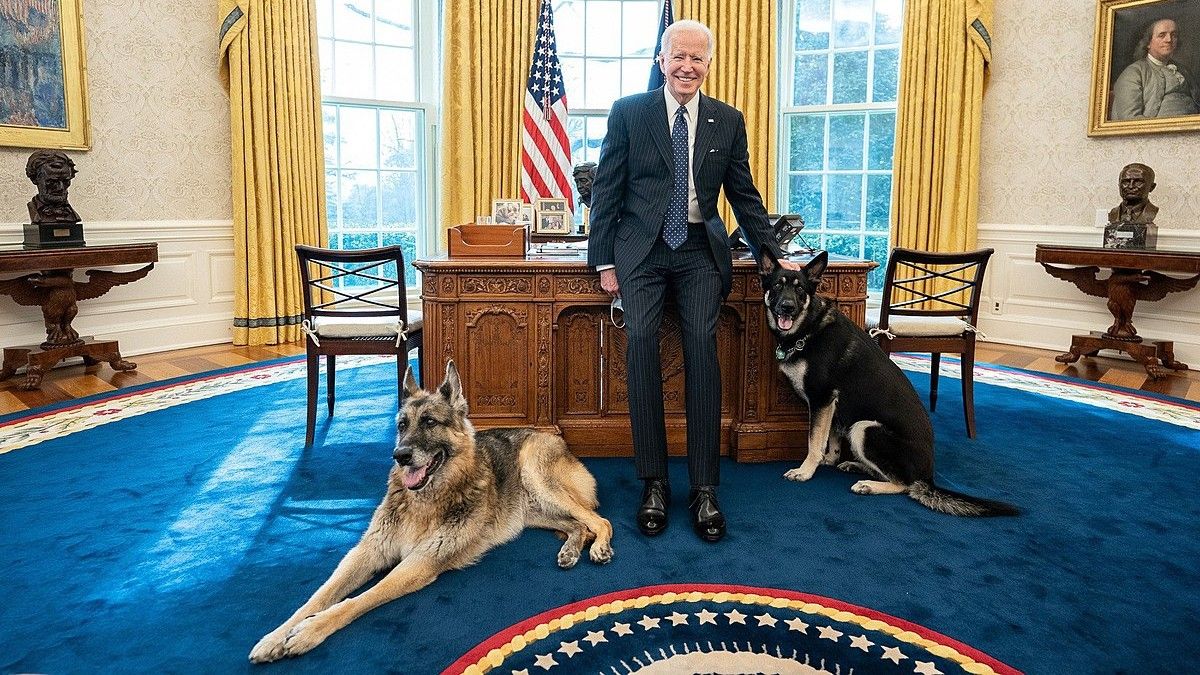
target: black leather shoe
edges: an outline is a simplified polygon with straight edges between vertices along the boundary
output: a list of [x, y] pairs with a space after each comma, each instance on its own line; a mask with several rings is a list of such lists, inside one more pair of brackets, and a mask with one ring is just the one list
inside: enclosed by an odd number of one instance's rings
[[637, 524], [640, 531], [647, 536], [656, 536], [665, 530], [668, 524], [667, 511], [670, 500], [670, 486], [666, 479], [646, 479], [643, 491], [640, 508], [637, 513]]
[[716, 498], [716, 488], [711, 486], [692, 487], [689, 496], [689, 510], [694, 530], [701, 539], [710, 542], [716, 542], [723, 538], [726, 532], [726, 522]]

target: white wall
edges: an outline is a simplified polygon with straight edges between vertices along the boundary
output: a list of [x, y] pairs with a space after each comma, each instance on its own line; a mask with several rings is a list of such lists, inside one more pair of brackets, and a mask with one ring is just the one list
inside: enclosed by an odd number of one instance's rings
[[[117, 288], [99, 299], [83, 301], [74, 325], [81, 333], [120, 339], [123, 353], [134, 354], [230, 340], [232, 315], [232, 247], [228, 100], [218, 76], [216, 2], [159, 3], [148, 0], [88, 0], [83, 6], [93, 148], [89, 151], [69, 151], [79, 172], [70, 187], [70, 202], [83, 219], [85, 239], [90, 244], [159, 241], [160, 261], [147, 278]], [[37, 190], [23, 172], [30, 149], [0, 148], [0, 244], [20, 244], [28, 203]], [[18, 306], [9, 297], [0, 295], [0, 345], [39, 343], [46, 338], [39, 308]]]
[[[1001, 310], [986, 312], [980, 324], [990, 340], [1066, 350], [1072, 334], [1105, 329], [1113, 322], [1103, 299], [1084, 295], [1072, 285], [1049, 276], [1033, 259], [1036, 243], [1100, 245], [1103, 214], [1118, 203], [1117, 176], [1126, 163], [1143, 162], [1155, 169], [1157, 187], [1150, 197], [1158, 207], [1159, 249], [1200, 251], [1200, 190], [1196, 190], [1196, 176], [1200, 174], [1200, 132], [1091, 138], [1086, 135], [1096, 6], [1095, 0], [1064, 0], [1052, 3], [1027, 0], [996, 0], [992, 73], [984, 104], [979, 243], [997, 249], [988, 273], [988, 308], [999, 302]], [[1192, 290], [1152, 303], [1138, 303], [1133, 325], [1143, 336], [1176, 340], [1176, 355], [1180, 360], [1200, 366], [1200, 290]]]

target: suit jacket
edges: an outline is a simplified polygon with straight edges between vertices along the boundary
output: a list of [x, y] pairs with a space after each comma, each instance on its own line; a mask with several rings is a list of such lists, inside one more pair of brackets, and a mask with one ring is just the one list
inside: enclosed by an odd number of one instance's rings
[[[1113, 84], [1110, 120], [1116, 121], [1200, 113], [1200, 83], [1184, 68], [1174, 63], [1176, 71], [1184, 77], [1184, 84], [1180, 86], [1173, 75], [1166, 76], [1164, 67], [1152, 64], [1148, 58], [1142, 58], [1126, 67]], [[1170, 92], [1177, 97], [1172, 100], [1182, 103], [1170, 111], [1162, 111], [1164, 100]], [[1190, 106], [1183, 100], [1190, 97]]]
[[[588, 250], [588, 265], [615, 264], [619, 280], [643, 261], [661, 233], [673, 185], [672, 147], [663, 88], [618, 99], [612, 106], [593, 189]], [[737, 109], [699, 93], [700, 99], [693, 151], [692, 168], [698, 204], [722, 280], [723, 296], [731, 291], [732, 259], [727, 229], [717, 210], [717, 198], [722, 187], [750, 247], [755, 254], [764, 244], [780, 255], [760, 194], [754, 186], [750, 170], [744, 117]]]

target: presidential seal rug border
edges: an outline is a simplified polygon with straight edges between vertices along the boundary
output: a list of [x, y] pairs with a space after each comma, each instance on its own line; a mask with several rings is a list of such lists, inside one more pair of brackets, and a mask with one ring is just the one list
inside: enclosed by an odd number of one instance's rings
[[559, 672], [632, 673], [784, 673], [850, 675], [854, 673], [916, 673], [920, 675], [948, 675], [952, 673], [1008, 674], [1021, 672], [969, 646], [922, 626], [876, 611], [816, 595], [785, 590], [721, 584], [667, 584], [628, 589], [565, 605], [522, 621], [481, 643], [442, 672], [475, 675], [491, 672], [519, 675]]

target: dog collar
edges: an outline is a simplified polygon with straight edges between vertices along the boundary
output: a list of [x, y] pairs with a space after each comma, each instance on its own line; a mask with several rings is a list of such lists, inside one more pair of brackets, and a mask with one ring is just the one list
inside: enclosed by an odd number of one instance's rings
[[775, 356], [777, 360], [782, 361], [786, 360], [792, 355], [801, 351], [805, 348], [807, 337], [802, 338], [786, 351], [780, 347], [777, 347], [775, 351]]

